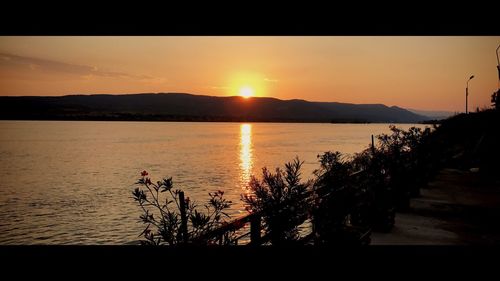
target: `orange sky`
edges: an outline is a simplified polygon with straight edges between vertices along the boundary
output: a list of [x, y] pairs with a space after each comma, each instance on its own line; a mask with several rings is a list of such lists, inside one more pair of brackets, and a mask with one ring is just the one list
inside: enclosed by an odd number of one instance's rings
[[179, 92], [220, 96], [237, 95], [240, 88], [251, 87], [256, 96], [270, 96], [282, 99], [304, 99], [314, 101], [332, 101], [354, 103], [380, 103], [408, 108], [428, 110], [464, 111], [466, 81], [471, 74], [476, 76], [469, 84], [469, 110], [490, 106], [490, 96], [498, 87], [497, 59], [494, 51], [500, 43], [500, 37], [363, 37], [359, 36], [341, 37], [334, 36], [286, 37], [186, 37], [0, 37], [0, 95], [56, 95], [104, 93]]

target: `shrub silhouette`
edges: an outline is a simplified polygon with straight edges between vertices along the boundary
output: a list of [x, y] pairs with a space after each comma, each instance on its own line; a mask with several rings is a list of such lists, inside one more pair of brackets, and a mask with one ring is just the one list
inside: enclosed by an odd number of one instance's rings
[[423, 185], [430, 177], [430, 158], [428, 138], [430, 131], [429, 127], [424, 130], [412, 126], [407, 132], [394, 126], [390, 126], [392, 133], [379, 135], [378, 138], [380, 145], [374, 150], [374, 159], [380, 166], [381, 171], [387, 176], [386, 182], [390, 191], [394, 197], [395, 202], [398, 209], [403, 211], [409, 209], [409, 201], [410, 197], [419, 195], [419, 187]]
[[357, 181], [358, 177], [354, 175], [353, 163], [347, 159], [339, 152], [326, 152], [322, 155], [318, 156], [320, 159], [320, 169], [314, 171], [316, 178], [314, 185], [314, 206], [312, 210], [312, 219], [315, 235], [315, 245], [330, 244], [339, 244], [343, 245], [360, 243], [359, 237], [366, 229], [365, 219], [367, 208], [366, 204], [370, 201], [367, 196], [369, 196], [366, 186], [359, 185]]
[[[147, 226], [140, 235], [146, 240], [141, 240], [141, 244], [146, 245], [175, 245], [194, 242], [206, 244], [211, 244], [215, 242], [212, 240], [201, 241], [196, 239], [207, 232], [221, 226], [225, 223], [224, 219], [229, 217], [224, 211], [231, 206], [231, 201], [227, 201], [223, 196], [224, 192], [219, 190], [215, 192], [209, 193], [210, 198], [204, 206], [206, 213], [198, 211], [196, 204], [187, 197], [183, 200], [185, 204], [180, 204], [180, 196], [181, 190], [173, 190], [173, 181], [171, 177], [153, 184], [146, 171], [142, 171], [140, 180], [136, 183], [143, 188], [136, 188], [133, 192], [134, 199], [138, 204], [143, 212], [139, 219]], [[187, 229], [184, 233], [182, 224], [181, 209], [182, 205], [185, 205], [186, 223]], [[232, 244], [232, 239], [231, 233], [227, 233], [223, 241], [227, 244]], [[186, 231], [189, 237], [183, 236]]]
[[268, 234], [273, 245], [280, 245], [293, 243], [299, 239], [298, 225], [302, 223], [307, 216], [310, 208], [309, 197], [308, 191], [311, 185], [310, 181], [305, 182], [301, 182], [301, 175], [300, 170], [303, 163], [297, 157], [293, 161], [285, 164], [285, 170], [277, 168], [274, 174], [264, 167], [262, 170], [262, 179], [260, 180], [253, 176], [248, 184], [254, 195], [242, 195], [242, 199], [248, 206], [248, 210], [252, 212], [258, 212], [262, 215], [266, 232]]
[[359, 185], [367, 187], [366, 202], [362, 218], [355, 218], [365, 224], [369, 224], [375, 230], [387, 232], [391, 230], [395, 222], [395, 215], [396, 207], [400, 210], [409, 210], [409, 198], [420, 195], [420, 187], [426, 184], [434, 174], [435, 168], [433, 154], [431, 148], [431, 130], [427, 128], [423, 130], [419, 128], [413, 127], [405, 131], [390, 125], [391, 134], [384, 134], [377, 136], [380, 143], [378, 146], [368, 148], [361, 152], [354, 155], [352, 164], [355, 169], [364, 171], [357, 179]]
[[[345, 157], [339, 152], [326, 152], [319, 156], [320, 168], [314, 171], [315, 179], [302, 182], [300, 170], [303, 164], [297, 157], [291, 162], [285, 164], [285, 169], [276, 168], [275, 173], [270, 172], [265, 166], [262, 170], [262, 180], [252, 176], [249, 184], [252, 194], [242, 195], [242, 199], [247, 205], [247, 210], [262, 216], [265, 230], [273, 245], [288, 245], [300, 242], [299, 227], [308, 216], [312, 222], [315, 245], [348, 245], [369, 243], [369, 234], [372, 228], [376, 230], [390, 231], [394, 225], [396, 208], [408, 210], [410, 197], [419, 195], [420, 187], [427, 183], [441, 165], [441, 154], [437, 152], [444, 145], [429, 128], [423, 129], [413, 127], [405, 131], [390, 125], [391, 133], [377, 136], [380, 144], [366, 149], [350, 158]], [[210, 199], [204, 206], [206, 213], [200, 212], [194, 202], [186, 198], [184, 204], [180, 202], [180, 190], [173, 190], [172, 178], [163, 179], [155, 184], [147, 177], [148, 173], [144, 170], [137, 184], [143, 187], [134, 189], [133, 195], [143, 212], [140, 220], [147, 225], [141, 234], [145, 239], [140, 243], [156, 245], [174, 245], [186, 243], [213, 244], [215, 238], [223, 244], [233, 244], [234, 232], [226, 232], [223, 237], [202, 238], [209, 232], [226, 224], [224, 219], [230, 217], [224, 212], [232, 203], [223, 198], [224, 191], [209, 193]], [[183, 227], [181, 216], [181, 205], [185, 205], [187, 227]]]
[[355, 169], [364, 171], [357, 179], [357, 184], [365, 187], [366, 192], [365, 201], [359, 215], [355, 215], [353, 218], [354, 223], [363, 225], [367, 225], [373, 228], [374, 230], [387, 232], [391, 230], [395, 222], [395, 198], [389, 183], [390, 177], [387, 170], [384, 167], [384, 159], [385, 155], [379, 150], [373, 149], [366, 149], [360, 153], [356, 153], [351, 163]]

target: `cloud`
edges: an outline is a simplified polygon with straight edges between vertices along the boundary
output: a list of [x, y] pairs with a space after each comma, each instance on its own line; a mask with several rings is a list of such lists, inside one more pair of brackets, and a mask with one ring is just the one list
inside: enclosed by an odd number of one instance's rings
[[209, 86], [209, 88], [214, 89], [229, 89], [229, 87], [223, 86]]
[[264, 81], [274, 83], [276, 83], [280, 80], [274, 79], [272, 79], [264, 78]]
[[122, 78], [147, 80], [156, 78], [144, 75], [138, 75], [120, 72], [104, 71], [95, 66], [80, 65], [50, 60], [28, 57], [21, 56], [3, 53], [0, 53], [0, 66], [15, 67], [25, 67], [26, 69], [44, 71], [57, 72], [85, 77], [97, 76], [101, 77]]

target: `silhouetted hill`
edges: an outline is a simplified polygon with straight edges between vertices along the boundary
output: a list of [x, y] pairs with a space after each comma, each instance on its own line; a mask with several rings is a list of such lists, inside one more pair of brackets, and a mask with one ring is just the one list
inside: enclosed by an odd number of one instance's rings
[[452, 116], [456, 114], [455, 112], [447, 111], [434, 111], [420, 110], [408, 108], [407, 110], [416, 114], [417, 114], [429, 117], [433, 119], [440, 120], [445, 119]]
[[164, 93], [154, 94], [145, 94], [109, 95], [72, 95], [57, 97], [0, 97], [0, 119], [38, 120], [147, 120], [170, 121], [264, 121], [287, 122], [381, 122], [412, 123], [422, 121], [428, 118], [398, 107], [390, 107], [380, 104], [353, 104], [330, 102], [311, 102], [303, 100], [280, 100], [275, 98], [263, 97], [245, 99], [237, 96], [227, 97], [218, 97], [177, 93]]

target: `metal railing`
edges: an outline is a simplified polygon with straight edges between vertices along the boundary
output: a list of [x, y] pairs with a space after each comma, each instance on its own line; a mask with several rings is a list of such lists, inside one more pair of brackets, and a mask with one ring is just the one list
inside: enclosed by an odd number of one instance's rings
[[[216, 244], [223, 245], [231, 240], [231, 243], [238, 245], [238, 241], [249, 236], [250, 236], [250, 242], [246, 245], [261, 245], [269, 241], [270, 239], [269, 235], [262, 236], [262, 222], [263, 218], [261, 213], [256, 212], [238, 218], [220, 227], [205, 233], [197, 237], [192, 239], [193, 243], [203, 243], [210, 240], [216, 241]], [[325, 191], [317, 189], [308, 191], [307, 190], [306, 197], [310, 198], [314, 195], [328, 196], [331, 191], [329, 190]], [[229, 238], [229, 233], [234, 233], [244, 228], [249, 222], [250, 228], [248, 232], [240, 233], [238, 236]], [[305, 243], [309, 242], [310, 240], [314, 238], [315, 234], [314, 229], [312, 232], [299, 240], [300, 242]], [[360, 234], [360, 239], [365, 239], [371, 234], [371, 229], [368, 229]], [[363, 174], [365, 170], [360, 170], [350, 174], [349, 178], [353, 178]], [[297, 225], [303, 224], [307, 220], [306, 216], [299, 220], [301, 221]]]

